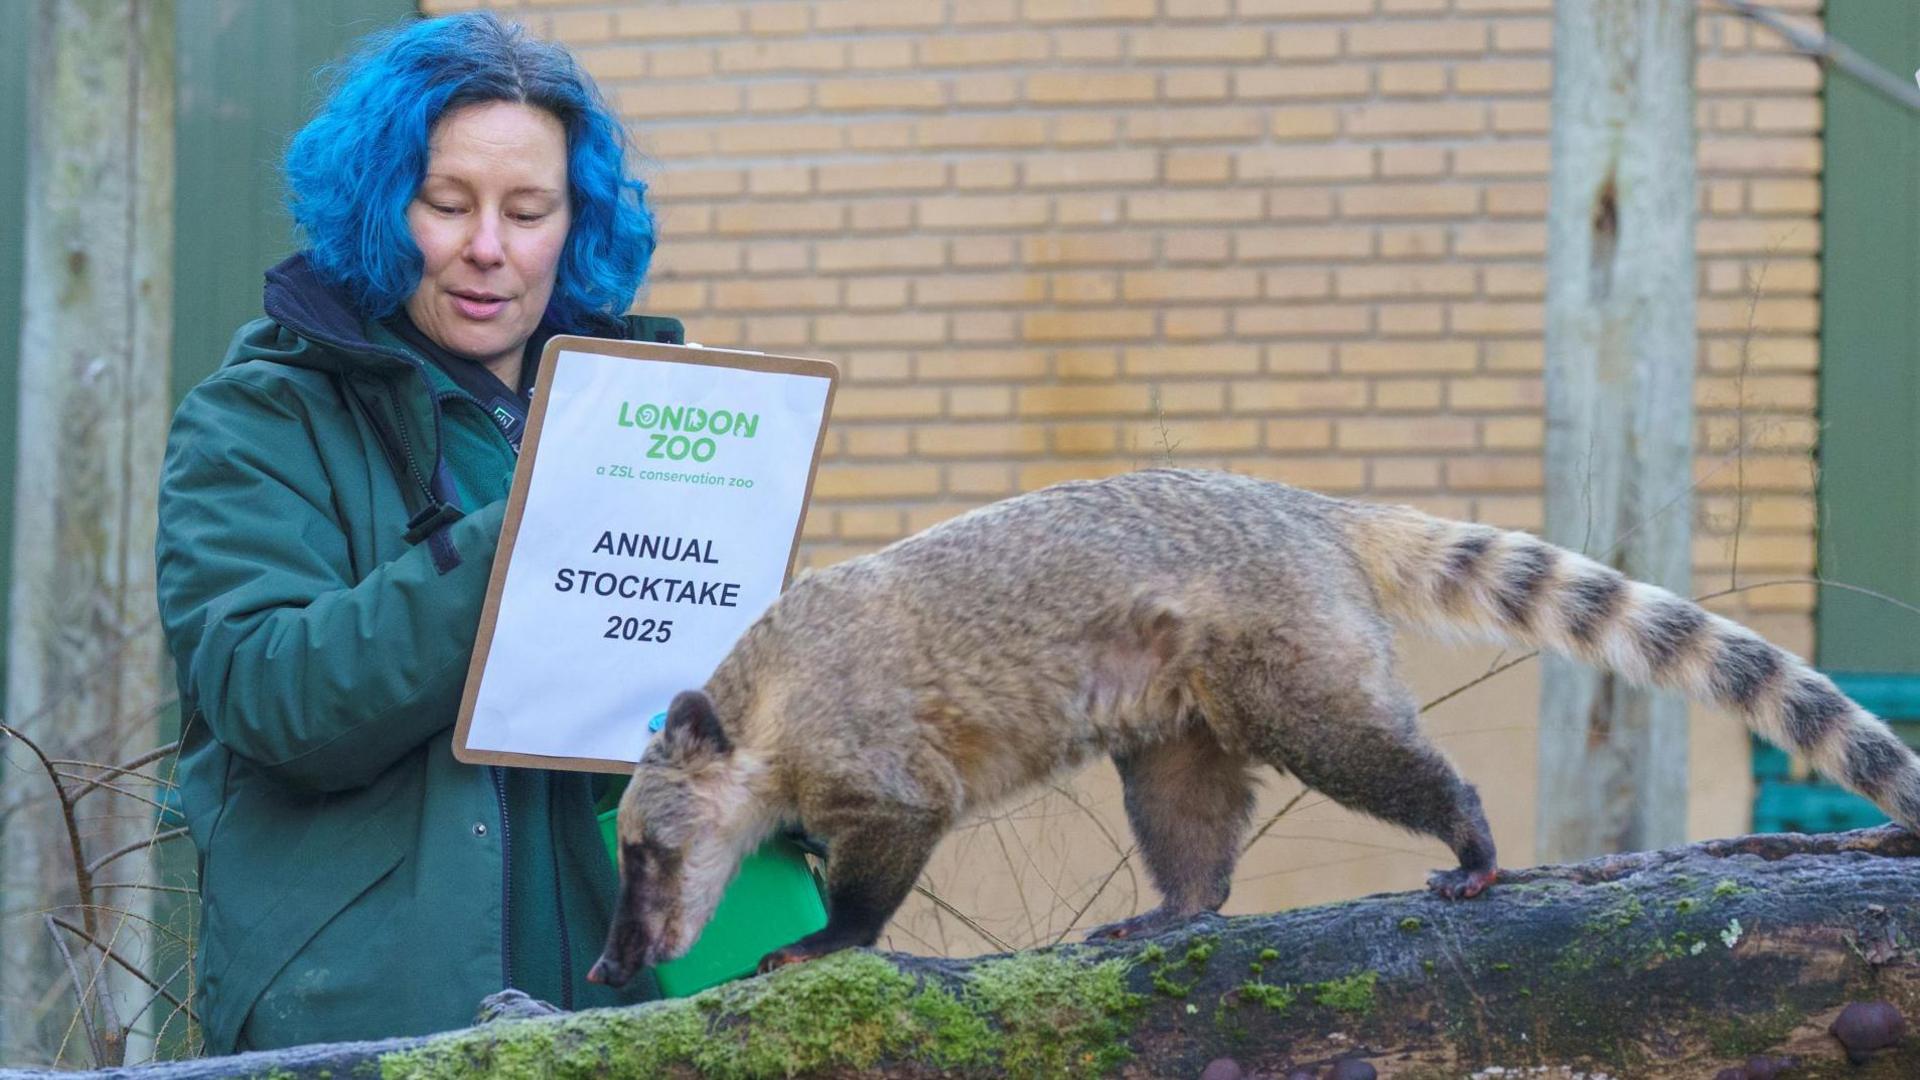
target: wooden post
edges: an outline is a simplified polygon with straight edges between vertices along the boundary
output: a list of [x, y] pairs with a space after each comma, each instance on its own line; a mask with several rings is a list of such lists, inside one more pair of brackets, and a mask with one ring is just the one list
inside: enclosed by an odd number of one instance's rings
[[[111, 763], [155, 744], [157, 709], [165, 703], [164, 653], [157, 627], [153, 560], [157, 477], [169, 412], [173, 170], [173, 0], [40, 0], [20, 20], [32, 34], [16, 485], [6, 719], [58, 757]], [[46, 777], [13, 745], [0, 795], [0, 874], [9, 918], [0, 927], [0, 1061], [15, 1063], [85, 1060], [88, 1038], [79, 1025], [66, 967], [53, 949], [40, 913], [73, 903], [73, 861]], [[155, 834], [155, 816], [141, 803], [97, 791], [82, 804], [81, 837], [93, 858]], [[142, 956], [144, 891], [115, 889], [108, 902], [136, 917], [97, 912], [100, 932], [133, 957]], [[111, 971], [101, 981], [117, 1008], [137, 1007], [146, 997]], [[141, 880], [145, 853], [119, 860], [108, 872], [111, 881]], [[82, 976], [100, 968], [73, 943]], [[54, 911], [80, 924], [81, 912]]]
[[[1689, 588], [1695, 311], [1694, 3], [1690, 0], [1558, 0], [1555, 11], [1546, 339], [1546, 538], [1616, 566], [1631, 576], [1686, 594]], [[1537, 855], [1551, 862], [1683, 841], [1686, 821], [1687, 717], [1685, 705], [1671, 695], [1643, 693], [1566, 660], [1543, 662]]]

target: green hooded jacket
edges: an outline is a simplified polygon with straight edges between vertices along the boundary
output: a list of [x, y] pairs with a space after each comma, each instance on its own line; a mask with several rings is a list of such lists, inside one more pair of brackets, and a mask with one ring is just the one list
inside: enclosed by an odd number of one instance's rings
[[[650, 978], [617, 992], [584, 981], [609, 924], [617, 881], [596, 827], [592, 781], [585, 774], [468, 766], [453, 758], [450, 742], [517, 455], [479, 402], [376, 321], [360, 317], [297, 256], [268, 272], [264, 317], [240, 329], [222, 366], [188, 395], [174, 418], [159, 489], [158, 608], [176, 665], [184, 718], [177, 794], [199, 857], [202, 924], [196, 960], [198, 1008], [209, 1053], [425, 1033], [470, 1025], [482, 997], [510, 985], [572, 1009], [651, 997]], [[629, 317], [592, 330], [600, 335], [679, 341], [677, 322]]]

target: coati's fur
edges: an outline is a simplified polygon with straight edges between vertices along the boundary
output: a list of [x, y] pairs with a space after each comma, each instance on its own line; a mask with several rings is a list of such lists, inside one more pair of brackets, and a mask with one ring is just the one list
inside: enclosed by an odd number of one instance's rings
[[1443, 896], [1474, 896], [1496, 876], [1495, 849], [1475, 791], [1416, 729], [1416, 703], [1395, 672], [1392, 622], [1553, 649], [1622, 675], [1720, 705], [1911, 829], [1920, 830], [1920, 760], [1880, 722], [1794, 656], [1695, 604], [1529, 535], [1350, 501], [1229, 474], [1160, 470], [1065, 484], [984, 507], [868, 555], [801, 578], [745, 633], [705, 686], [675, 699], [664, 731], [646, 750], [620, 808], [623, 891], [607, 948], [591, 977], [616, 983], [691, 946], [744, 854], [780, 825], [796, 823], [828, 844], [829, 925], [765, 959], [768, 966], [873, 942], [911, 888], [940, 837], [964, 815], [1102, 752], [1116, 760], [1140, 854], [1164, 900], [1156, 911], [1103, 930], [1110, 934], [1146, 933], [1223, 904], [1251, 811], [1255, 769], [1271, 765], [1349, 807], [1448, 843], [1461, 864], [1431, 880]]

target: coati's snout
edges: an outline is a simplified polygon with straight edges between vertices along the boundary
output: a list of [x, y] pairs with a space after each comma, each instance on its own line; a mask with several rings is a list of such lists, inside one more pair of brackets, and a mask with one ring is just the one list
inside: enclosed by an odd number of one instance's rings
[[623, 796], [620, 859], [621, 882], [613, 920], [603, 952], [587, 975], [589, 982], [617, 987], [624, 986], [639, 970], [660, 961], [658, 946], [672, 920], [672, 910], [650, 910], [660, 898], [676, 895], [671, 876], [660, 872], [675, 861], [670, 854], [647, 842], [641, 829], [639, 841], [627, 839], [624, 823], [628, 816]]
[[600, 956], [587, 974], [588, 982], [616, 987], [624, 987], [640, 969], [649, 963], [645, 920], [632, 914], [635, 901], [633, 890], [623, 874], [617, 908], [607, 941]]
[[743, 800], [730, 786], [732, 747], [708, 698], [697, 690], [678, 694], [669, 709], [665, 729], [648, 745], [621, 800], [618, 817], [620, 888], [615, 913], [603, 953], [587, 976], [590, 981], [620, 987], [641, 969], [685, 954], [703, 929], [738, 864], [737, 846], [729, 842], [728, 809]]

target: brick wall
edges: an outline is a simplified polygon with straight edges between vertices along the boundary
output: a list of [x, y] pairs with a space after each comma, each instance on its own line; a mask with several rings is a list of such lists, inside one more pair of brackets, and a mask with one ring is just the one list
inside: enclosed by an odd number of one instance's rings
[[[1170, 457], [1522, 528], [1540, 525], [1541, 341], [1551, 39], [1550, 0], [822, 0], [818, 2], [640, 4], [561, 0], [496, 5], [577, 51], [633, 126], [659, 194], [663, 242], [643, 308], [682, 316], [701, 341], [835, 358], [846, 374], [806, 536], [808, 561], [829, 561], [871, 548], [978, 503], [1065, 478], [1101, 475]], [[1727, 584], [1737, 520], [1742, 580], [1807, 574], [1812, 564], [1811, 448], [1818, 307], [1820, 73], [1765, 34], [1726, 16], [1700, 17], [1701, 348], [1697, 581], [1702, 591]], [[1809, 588], [1759, 590], [1728, 606], [1805, 649]], [[472, 5], [470, 0], [430, 0], [434, 12]]]
[[[1065, 478], [1100, 475], [1173, 458], [1520, 528], [1541, 524], [1541, 370], [1552, 2], [1548, 0], [873, 0], [670, 4], [545, 0], [496, 6], [574, 48], [632, 124], [659, 195], [663, 241], [643, 307], [680, 316], [702, 342], [834, 358], [845, 376], [805, 538], [812, 563], [862, 552], [979, 503]], [[1721, 14], [1699, 18], [1700, 256], [1696, 592], [1761, 580], [1811, 571], [1819, 266], [1820, 72], [1765, 33]], [[1436, 855], [1382, 831], [1383, 876], [1322, 870], [1256, 895], [1267, 906], [1412, 883]], [[1811, 649], [1811, 588], [1788, 585], [1714, 601], [1796, 651]], [[1448, 746], [1472, 776], [1531, 760], [1531, 730], [1517, 721], [1509, 743]], [[1525, 857], [1531, 783], [1489, 794], [1496, 831]], [[1716, 822], [1736, 813], [1744, 760], [1736, 731], [1701, 789], [1726, 788]], [[1818, 0], [1789, 0], [1773, 7], [1816, 12]], [[472, 0], [429, 0], [434, 12], [472, 5]], [[1531, 713], [1524, 686], [1508, 704]]]

